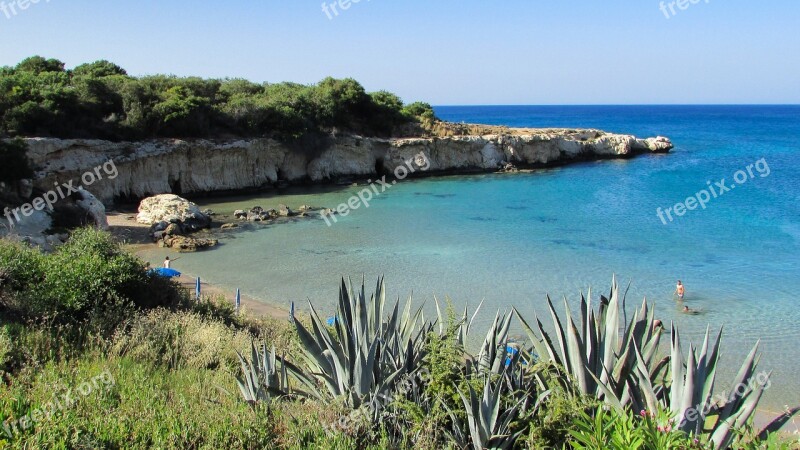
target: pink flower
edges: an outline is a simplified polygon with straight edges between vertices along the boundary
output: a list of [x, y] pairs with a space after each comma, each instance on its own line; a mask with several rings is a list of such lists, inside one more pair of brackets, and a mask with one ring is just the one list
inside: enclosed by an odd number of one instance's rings
[[646, 417], [647, 416], [647, 412], [645, 410], [641, 410], [640, 413], [640, 414], [642, 417]]
[[667, 425], [665, 428], [665, 432], [669, 433], [670, 431], [671, 433], [672, 429], [671, 425]]
[[664, 427], [660, 425], [657, 428], [659, 432], [664, 432]]

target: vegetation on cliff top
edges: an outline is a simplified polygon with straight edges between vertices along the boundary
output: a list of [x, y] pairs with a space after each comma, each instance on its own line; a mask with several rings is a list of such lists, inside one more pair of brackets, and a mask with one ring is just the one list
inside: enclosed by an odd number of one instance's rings
[[100, 61], [80, 65], [69, 71], [60, 60], [33, 56], [14, 66], [0, 68], [0, 136], [46, 136], [66, 138], [93, 138], [117, 140], [165, 137], [192, 138], [227, 137], [270, 137], [290, 139], [316, 133], [349, 132], [372, 136], [388, 136], [404, 133], [437, 120], [430, 105], [420, 102], [405, 105], [399, 97], [387, 91], [368, 93], [356, 80], [327, 78], [314, 85], [291, 83], [256, 83], [241, 79], [208, 79], [162, 75], [130, 77], [124, 69], [108, 61]]

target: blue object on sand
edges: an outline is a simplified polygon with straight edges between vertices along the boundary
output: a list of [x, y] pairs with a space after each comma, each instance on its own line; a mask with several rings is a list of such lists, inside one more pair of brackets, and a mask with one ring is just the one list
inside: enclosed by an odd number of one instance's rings
[[290, 323], [294, 323], [295, 321], [295, 304], [292, 300], [290, 308], [290, 312], [289, 317]]
[[159, 276], [160, 276], [168, 278], [172, 278], [181, 276], [181, 273], [174, 269], [168, 268], [156, 268], [158, 269], [154, 269], [155, 273]]
[[332, 316], [332, 317], [327, 318], [326, 322], [328, 326], [335, 326], [336, 324], [337, 319], [336, 316]]
[[197, 277], [196, 282], [196, 299], [199, 301], [201, 297], [201, 282], [200, 277]]
[[235, 309], [238, 314], [241, 304], [241, 296], [240, 289], [237, 288], [236, 292], [235, 303]]

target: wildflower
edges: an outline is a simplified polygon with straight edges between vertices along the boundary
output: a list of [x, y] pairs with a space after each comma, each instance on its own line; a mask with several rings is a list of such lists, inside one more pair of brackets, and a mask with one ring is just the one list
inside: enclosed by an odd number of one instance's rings
[[640, 416], [645, 417], [647, 416], [647, 413], [644, 409], [640, 411]]

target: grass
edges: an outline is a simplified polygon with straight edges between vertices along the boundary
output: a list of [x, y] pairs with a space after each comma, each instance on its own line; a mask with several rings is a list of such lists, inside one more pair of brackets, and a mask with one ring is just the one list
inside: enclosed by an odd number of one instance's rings
[[[235, 377], [240, 371], [237, 351], [247, 353], [253, 341], [264, 343], [292, 361], [301, 361], [303, 353], [296, 329], [288, 321], [235, 314], [231, 305], [219, 298], [207, 298], [198, 303], [187, 301], [190, 295], [177, 285], [136, 283], [128, 296], [98, 286], [97, 291], [114, 300], [111, 305], [97, 305], [97, 299], [80, 299], [81, 287], [73, 288], [67, 302], [61, 292], [48, 299], [48, 290], [40, 290], [33, 309], [27, 308], [31, 284], [41, 277], [55, 276], [57, 269], [47, 257], [25, 252], [15, 256], [15, 247], [0, 245], [0, 271], [13, 276], [0, 286], [0, 426], [0, 449], [150, 449], [376, 449], [393, 448], [422, 450], [454, 447], [449, 434], [454, 422], [466, 419], [458, 392], [483, 381], [466, 373], [464, 349], [456, 343], [458, 324], [452, 306], [448, 304], [446, 333], [424, 335], [427, 356], [421, 363], [429, 377], [419, 398], [397, 396], [387, 405], [379, 421], [356, 420], [343, 399], [316, 400], [278, 397], [252, 406], [241, 399]], [[510, 428], [526, 432], [515, 448], [579, 448], [569, 432], [589, 412], [597, 410], [597, 399], [578, 395], [555, 382], [557, 367], [536, 367], [551, 391], [542, 407], [522, 415]], [[86, 251], [80, 257], [91, 258], [94, 239], [102, 244], [98, 250], [139, 273], [142, 269], [110, 245], [104, 236], [83, 233], [80, 238]], [[748, 443], [747, 449], [799, 448], [772, 436], [769, 441]], [[147, 288], [158, 288], [161, 299], [154, 304], [147, 300]], [[609, 430], [594, 430], [592, 421], [585, 421], [583, 433], [587, 436]], [[38, 311], [53, 311], [52, 305], [61, 308], [56, 316], [37, 316]], [[75, 272], [76, 279], [91, 279], [93, 271]], [[620, 417], [619, 423], [638, 423], [635, 417]], [[94, 309], [68, 307], [74, 304], [95, 304]]]

